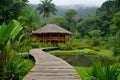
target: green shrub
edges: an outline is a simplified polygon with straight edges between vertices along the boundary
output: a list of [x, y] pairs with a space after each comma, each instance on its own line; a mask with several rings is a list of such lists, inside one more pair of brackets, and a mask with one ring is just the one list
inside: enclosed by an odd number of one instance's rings
[[115, 48], [113, 49], [114, 55], [115, 56], [120, 55], [120, 48]]
[[58, 43], [58, 47], [62, 50], [67, 50], [67, 45], [63, 43]]
[[38, 42], [34, 43], [31, 44], [32, 48], [40, 48], [40, 43], [36, 43]]
[[104, 66], [104, 67], [100, 64], [102, 63], [94, 63], [92, 67], [92, 70], [86, 73], [89, 75], [83, 80], [118, 80], [118, 76], [120, 73], [119, 67], [118, 64], [110, 66], [110, 63], [106, 62]]
[[3, 74], [2, 72], [3, 76], [2, 79], [5, 80], [21, 80], [22, 76], [25, 75], [25, 67], [23, 62], [19, 63], [19, 65], [16, 61], [10, 60], [12, 61], [9, 61], [6, 65], [3, 70]]
[[103, 47], [104, 42], [102, 38], [100, 37], [92, 37], [86, 36], [83, 40], [84, 44], [85, 42], [87, 46], [92, 47]]
[[20, 52], [27, 52], [32, 48], [31, 45], [32, 41], [28, 39], [29, 40], [24, 40], [21, 42], [16, 41], [14, 44], [14, 47], [15, 51]]
[[67, 42], [65, 43], [67, 47], [67, 50], [69, 50], [73, 49], [73, 45], [72, 42]]
[[80, 45], [80, 41], [78, 40], [73, 40], [70, 45], [71, 45], [73, 49], [80, 49], [78, 48], [82, 45]]
[[50, 42], [40, 42], [40, 47], [55, 47], [55, 45]]
[[72, 42], [68, 42], [64, 43], [58, 43], [58, 47], [62, 50], [72, 50], [73, 49], [73, 45]]

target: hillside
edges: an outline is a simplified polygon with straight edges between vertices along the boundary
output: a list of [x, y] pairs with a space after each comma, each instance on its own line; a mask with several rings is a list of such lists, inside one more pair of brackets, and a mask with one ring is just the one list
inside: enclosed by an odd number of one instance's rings
[[[78, 11], [78, 16], [82, 16], [81, 17], [87, 16], [87, 15], [92, 13], [95, 12], [98, 7], [89, 7], [82, 5], [74, 5], [72, 6], [56, 6], [57, 10], [57, 15], [62, 16], [64, 16], [65, 11], [69, 9], [76, 9], [74, 10]], [[31, 4], [29, 5], [33, 8], [31, 9], [36, 9], [37, 5], [33, 4]]]

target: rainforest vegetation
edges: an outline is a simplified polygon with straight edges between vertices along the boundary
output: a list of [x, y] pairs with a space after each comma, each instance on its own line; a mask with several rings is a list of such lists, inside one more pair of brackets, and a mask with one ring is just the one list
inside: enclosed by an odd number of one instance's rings
[[[52, 0], [44, 0], [39, 3], [40, 4], [35, 7], [31, 7], [31, 6], [28, 2], [28, 0], [1, 0], [0, 3], [0, 80], [19, 80], [23, 78], [29, 71], [34, 65], [34, 60], [32, 59], [24, 58], [26, 57], [19, 54], [20, 53], [25, 52], [29, 52], [30, 49], [35, 48], [48, 47], [55, 46], [54, 44], [45, 42], [46, 43], [42, 43], [38, 41], [31, 39], [31, 32], [43, 26], [48, 23], [56, 24], [66, 29], [67, 30], [72, 32], [72, 42], [67, 42], [64, 44], [59, 43], [58, 46], [60, 50], [64, 50], [66, 51], [64, 53], [61, 54], [85, 53], [93, 55], [101, 55], [110, 59], [106, 59], [109, 61], [112, 59], [117, 63], [119, 63], [120, 59], [120, 0], [108, 0], [103, 3], [100, 7], [96, 8], [94, 8], [92, 12], [87, 11], [85, 11], [90, 13], [85, 15], [83, 16], [80, 15], [82, 12], [78, 9], [73, 8], [64, 10], [64, 14], [60, 15], [58, 14], [59, 8], [56, 8], [56, 5], [52, 3]], [[105, 66], [103, 70], [102, 64], [94, 64], [92, 68], [87, 68], [87, 70], [91, 70], [93, 71], [89, 71], [88, 76], [92, 76], [88, 78], [84, 75], [81, 73], [79, 74], [84, 76], [83, 79], [88, 80], [117, 80], [117, 76], [119, 76], [118, 65], [111, 65], [107, 62], [106, 61]], [[84, 69], [80, 67], [75, 67], [75, 69], [79, 72], [83, 70], [84, 73]], [[50, 52], [50, 53], [55, 55], [60, 53], [59, 49], [57, 54], [57, 52]], [[101, 73], [105, 73], [105, 74], [101, 75], [98, 74]], [[106, 74], [108, 77], [106, 78], [105, 79]], [[62, 56], [64, 59], [66, 58]], [[28, 66], [28, 62], [30, 63]], [[109, 72], [110, 74], [107, 75]], [[67, 49], [68, 52], [66, 52]], [[96, 70], [99, 69], [101, 70]]]

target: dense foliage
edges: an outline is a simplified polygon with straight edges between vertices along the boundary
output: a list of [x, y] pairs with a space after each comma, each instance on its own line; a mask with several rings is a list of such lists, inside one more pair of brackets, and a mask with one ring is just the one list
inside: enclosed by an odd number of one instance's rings
[[20, 14], [20, 13], [25, 6], [27, 6], [27, 1], [29, 0], [1, 0], [0, 3], [0, 24], [2, 24], [4, 22], [8, 23], [10, 21], [14, 19], [17, 19]]
[[104, 66], [101, 65], [101, 63], [94, 63], [94, 65], [92, 67], [91, 71], [88, 71], [88, 77], [87, 77], [83, 80], [118, 80], [118, 77], [120, 73], [119, 66], [117, 65], [110, 66], [110, 63], [107, 62], [107, 64], [106, 62]]
[[77, 15], [79, 13], [74, 9], [70, 9], [65, 12], [65, 16], [64, 17], [60, 16], [56, 16], [51, 19], [50, 22], [51, 23], [55, 23], [60, 26], [72, 32], [73, 39], [79, 39], [81, 44], [90, 47], [96, 47], [108, 49], [113, 49], [111, 50], [115, 51], [115, 54], [119, 54], [120, 50], [120, 45], [119, 47], [120, 42], [118, 38], [119, 36], [120, 26], [120, 8], [118, 4], [119, 4], [119, 0], [109, 0], [105, 2], [101, 5], [101, 7], [97, 9], [95, 13], [90, 14], [87, 16], [83, 18]]
[[[20, 24], [20, 23], [15, 20], [11, 21], [7, 26], [4, 22], [0, 27], [0, 70], [1, 74], [0, 72], [0, 77], [5, 80], [7, 78], [5, 77], [9, 77], [9, 79], [14, 76], [9, 76], [6, 75], [7, 68], [11, 68], [13, 66], [15, 67], [13, 68], [18, 67], [20, 66], [20, 68], [22, 64], [20, 65], [16, 65], [16, 66], [12, 63], [11, 62], [13, 58], [14, 54], [13, 56], [14, 52], [10, 52], [12, 51], [11, 45], [12, 47], [12, 43], [16, 38], [16, 37], [21, 30], [22, 28]], [[17, 76], [15, 76], [15, 77], [19, 77]], [[12, 73], [7, 73], [10, 74]]]

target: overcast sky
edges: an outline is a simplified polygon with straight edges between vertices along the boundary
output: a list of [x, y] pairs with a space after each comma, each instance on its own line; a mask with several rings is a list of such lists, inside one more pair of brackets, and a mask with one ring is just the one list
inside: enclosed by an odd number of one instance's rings
[[[53, 3], [56, 5], [71, 5], [80, 4], [88, 6], [101, 6], [102, 3], [108, 0], [53, 0]], [[30, 3], [35, 4], [39, 4], [41, 0], [28, 0], [29, 2]]]

